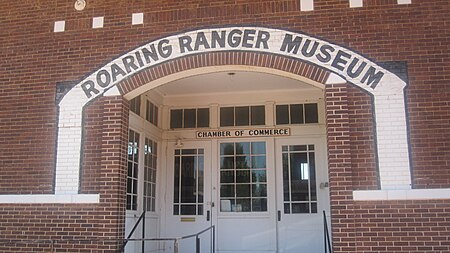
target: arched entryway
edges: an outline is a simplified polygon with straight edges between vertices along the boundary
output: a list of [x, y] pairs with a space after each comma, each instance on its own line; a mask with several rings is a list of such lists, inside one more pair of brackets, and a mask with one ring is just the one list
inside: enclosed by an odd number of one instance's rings
[[[326, 121], [324, 95], [325, 81], [329, 79], [329, 72], [297, 61], [266, 55], [259, 58], [259, 66], [243, 65], [247, 57], [259, 57], [255, 54], [220, 53], [221, 55], [206, 55], [196, 59], [202, 67], [179, 71], [153, 81], [144, 79], [138, 76], [129, 81], [144, 84], [124, 95], [131, 100], [130, 136], [140, 135], [137, 139], [131, 136], [128, 143], [136, 142], [139, 150], [147, 149], [142, 143], [158, 143], [157, 157], [158, 161], [156, 196], [156, 210], [150, 210], [146, 224], [152, 224], [146, 231], [146, 237], [179, 237], [198, 232], [213, 224], [216, 229], [216, 249], [220, 252], [296, 252], [301, 248], [307, 247], [313, 252], [323, 252], [323, 228], [322, 211], [329, 213], [329, 200], [326, 143]], [[141, 215], [143, 203], [138, 189], [134, 192], [130, 187], [127, 217], [127, 232]], [[209, 56], [227, 59], [232, 56], [240, 62], [227, 61], [227, 65], [203, 66]], [[192, 239], [180, 242], [180, 252], [188, 252], [194, 248]], [[158, 247], [172, 252], [172, 242], [158, 245], [147, 243], [146, 248]], [[302, 75], [267, 67], [288, 65]], [[158, 123], [146, 116], [150, 111], [157, 105]], [[222, 115], [231, 109], [235, 116], [230, 125]], [[203, 235], [202, 246], [205, 251], [210, 238], [210, 233]], [[131, 244], [126, 246], [129, 253], [141, 247], [141, 243]], [[201, 176], [189, 170], [196, 166], [201, 167]], [[133, 161], [129, 159], [129, 173], [133, 174]], [[200, 114], [208, 118], [207, 122], [199, 122]], [[136, 110], [136, 100], [141, 102], [140, 111]], [[127, 177], [131, 180], [144, 177], [136, 175]], [[136, 206], [131, 199], [134, 195], [138, 196]], [[194, 163], [195, 159], [202, 159], [200, 164]], [[195, 119], [189, 124], [185, 118]], [[143, 180], [135, 180], [142, 187]], [[191, 191], [193, 186], [199, 192]], [[181, 116], [177, 122], [177, 112]], [[201, 183], [183, 183], [188, 181]], [[191, 198], [182, 195], [187, 193]], [[139, 231], [135, 236], [140, 238]], [[145, 167], [145, 163], [138, 167]]]
[[[309, 84], [325, 89], [325, 99], [331, 98], [340, 100], [326, 105], [325, 111], [328, 116], [338, 114], [341, 119], [327, 117], [328, 151], [331, 155], [328, 160], [330, 172], [342, 175], [348, 174], [348, 128], [348, 118], [341, 117], [345, 110], [346, 95], [344, 91], [347, 82], [372, 95], [376, 125], [376, 141], [378, 156], [378, 165], [381, 189], [410, 188], [410, 181], [403, 90], [405, 83], [396, 76], [359, 54], [345, 48], [301, 33], [262, 27], [228, 27], [226, 28], [204, 29], [178, 34], [150, 42], [127, 53], [108, 63], [89, 75], [66, 94], [59, 104], [59, 118], [55, 193], [61, 194], [75, 194], [79, 192], [81, 158], [83, 142], [83, 112], [87, 104], [102, 96], [109, 102], [103, 109], [110, 110], [114, 117], [108, 117], [106, 127], [110, 141], [105, 142], [106, 151], [101, 158], [125, 169], [127, 160], [120, 153], [126, 154], [126, 140], [128, 124], [128, 104], [127, 100], [170, 81], [193, 74], [188, 72], [216, 66], [247, 66], [249, 71], [270, 72], [295, 79], [304, 79]], [[342, 179], [346, 197], [351, 196], [351, 190]], [[121, 183], [125, 190], [126, 183], [124, 179]], [[337, 178], [336, 187], [342, 178]], [[333, 188], [333, 180], [329, 183]]]

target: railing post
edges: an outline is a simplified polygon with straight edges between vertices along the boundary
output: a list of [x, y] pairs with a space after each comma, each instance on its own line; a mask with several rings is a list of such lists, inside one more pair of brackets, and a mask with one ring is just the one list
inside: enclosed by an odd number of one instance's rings
[[215, 251], [215, 226], [213, 226], [212, 229], [212, 251], [210, 252], [214, 253]]
[[324, 209], [323, 211], [323, 215], [324, 227], [324, 241], [325, 253], [329, 252], [332, 253], [331, 239], [329, 234], [327, 221], [326, 217], [326, 213]]
[[178, 239], [175, 239], [174, 244], [174, 253], [178, 253], [178, 249], [179, 245]]
[[325, 210], [323, 210], [323, 227], [324, 235], [323, 233], [324, 243], [324, 249], [325, 251], [323, 252], [327, 253], [328, 249], [327, 251], [327, 228], [326, 219]]
[[197, 234], [196, 239], [196, 244], [195, 248], [196, 246], [196, 251], [194, 252], [199, 253], [201, 252], [200, 245], [201, 245], [199, 236]]
[[[145, 217], [145, 209], [143, 213], [142, 228], [142, 238], [144, 239], [145, 237], [145, 222], [146, 218]], [[144, 253], [145, 253], [145, 240], [143, 240], [141, 242], [141, 252]]]

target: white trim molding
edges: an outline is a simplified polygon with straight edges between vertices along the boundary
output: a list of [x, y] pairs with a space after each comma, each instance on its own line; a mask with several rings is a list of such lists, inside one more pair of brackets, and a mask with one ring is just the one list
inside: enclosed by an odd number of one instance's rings
[[73, 194], [61, 195], [39, 194], [31, 194], [27, 195], [0, 195], [0, 204], [97, 204], [100, 202], [100, 198], [99, 194]]
[[356, 201], [369, 201], [392, 200], [420, 200], [443, 199], [450, 199], [450, 188], [446, 188], [444, 189], [420, 189], [398, 190], [367, 190], [353, 191], [353, 199]]

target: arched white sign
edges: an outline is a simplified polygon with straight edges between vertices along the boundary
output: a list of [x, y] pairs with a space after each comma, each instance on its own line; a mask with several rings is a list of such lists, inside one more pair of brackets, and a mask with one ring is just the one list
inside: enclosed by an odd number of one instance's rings
[[227, 27], [195, 30], [170, 36], [149, 42], [124, 54], [98, 69], [80, 82], [63, 97], [59, 104], [59, 114], [55, 194], [77, 194], [79, 185], [80, 160], [82, 141], [82, 112], [85, 105], [92, 100], [105, 94], [108, 90], [112, 91], [120, 81], [145, 69], [174, 59], [200, 53], [232, 51], [243, 51], [269, 53], [297, 59], [322, 67], [338, 75], [347, 81], [372, 94], [374, 99], [379, 170], [382, 189], [410, 189], [411, 183], [404, 97], [404, 90], [406, 83], [394, 74], [384, 69], [360, 54], [335, 44], [300, 33], [285, 30], [262, 27]]

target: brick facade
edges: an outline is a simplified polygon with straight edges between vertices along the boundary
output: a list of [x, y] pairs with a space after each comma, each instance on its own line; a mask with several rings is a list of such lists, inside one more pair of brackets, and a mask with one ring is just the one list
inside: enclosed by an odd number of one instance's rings
[[[89, 1], [86, 11], [77, 12], [73, 8], [73, 1], [59, 1], [47, 2], [36, 0], [5, 3], [0, 10], [1, 58], [0, 65], [0, 194], [53, 194], [55, 185], [55, 160], [58, 119], [55, 99], [57, 83], [78, 80], [117, 56], [148, 41], [182, 31], [201, 27], [252, 24], [301, 31], [350, 48], [378, 62], [403, 61], [407, 62], [409, 84], [405, 91], [406, 96], [413, 185], [417, 189], [450, 188], [450, 90], [446, 85], [450, 78], [450, 29], [450, 3], [446, 0], [414, 1], [409, 5], [398, 5], [394, 0], [364, 1], [364, 8], [349, 8], [347, 0], [315, 1], [314, 11], [300, 12], [300, 1], [235, 1], [231, 4], [225, 1], [120, 1], [113, 4], [102, 1]], [[349, 84], [332, 84], [325, 88], [333, 245], [335, 252], [450, 252], [450, 200], [354, 201], [352, 195], [353, 190], [374, 190], [379, 188], [376, 166], [373, 111], [371, 96]], [[0, 252], [117, 252], [124, 234], [127, 129], [128, 125], [128, 101], [118, 96], [97, 99], [85, 108], [83, 154], [80, 193], [100, 194], [100, 204], [0, 204]], [[326, 82], [329, 72], [292, 59], [256, 53], [212, 53], [183, 58], [143, 71], [118, 85], [122, 95], [150, 81], [179, 71], [207, 66], [236, 64], [271, 68], [301, 75], [321, 83]], [[144, 12], [144, 25], [131, 26], [131, 15], [135, 12]], [[104, 28], [91, 29], [92, 17], [105, 16]], [[59, 20], [66, 20], [65, 32], [53, 33], [53, 23]], [[311, 67], [315, 72], [302, 71]]]

